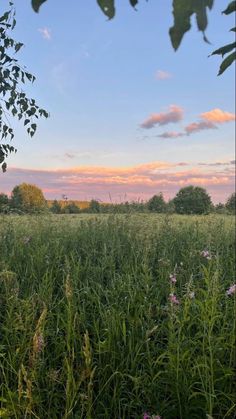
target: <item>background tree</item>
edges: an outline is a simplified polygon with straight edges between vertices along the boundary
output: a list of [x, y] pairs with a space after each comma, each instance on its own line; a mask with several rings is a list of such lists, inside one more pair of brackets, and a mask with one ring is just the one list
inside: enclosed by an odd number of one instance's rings
[[59, 214], [62, 212], [62, 207], [59, 201], [55, 200], [54, 200], [50, 208], [50, 210], [52, 213]]
[[11, 201], [12, 207], [27, 213], [38, 212], [45, 210], [47, 207], [46, 201], [43, 194], [42, 190], [36, 186], [31, 184], [23, 183], [22, 184], [15, 186], [12, 192]]
[[[198, 29], [203, 35], [203, 39], [207, 42], [209, 42], [206, 37], [205, 33], [208, 23], [207, 11], [212, 9], [215, 0], [173, 0], [172, 3], [174, 22], [173, 26], [170, 28], [169, 33], [172, 45], [176, 51], [180, 45], [185, 33], [191, 29], [191, 21], [193, 16], [195, 17]], [[236, 59], [235, 46], [235, 41], [234, 43], [225, 45], [225, 46], [213, 52], [212, 55], [217, 54], [224, 56], [224, 54], [231, 52], [222, 63], [218, 75], [222, 74], [234, 61]], [[98, 5], [106, 16], [110, 19], [114, 18], [116, 11], [116, 4], [115, 0], [97, 0]], [[226, 9], [221, 13], [228, 15], [236, 11], [236, 1], [231, 1]], [[38, 12], [41, 5], [48, 0], [31, 0], [32, 6], [35, 11]], [[139, 4], [139, 0], [127, 0], [134, 9]], [[235, 28], [230, 29], [235, 32]]]
[[0, 213], [5, 213], [9, 212], [9, 199], [7, 195], [3, 193], [0, 193]]
[[80, 213], [80, 209], [78, 205], [77, 206], [75, 202], [70, 202], [64, 206], [63, 211], [64, 213], [69, 214], [76, 214]]
[[155, 195], [148, 201], [147, 206], [148, 210], [152, 212], [162, 213], [165, 212], [166, 208], [166, 204], [164, 200], [163, 195], [162, 193], [157, 194], [159, 195]]
[[94, 213], [100, 213], [101, 211], [100, 203], [96, 200], [92, 199], [90, 202], [89, 206], [88, 210], [89, 208], [89, 212]]
[[15, 56], [23, 46], [23, 43], [15, 41], [9, 34], [14, 28], [16, 24], [15, 13], [12, 2], [9, 2], [10, 9], [0, 16], [0, 164], [3, 171], [6, 171], [6, 159], [10, 153], [17, 151], [10, 143], [14, 137], [14, 132], [10, 122], [10, 117], [15, 117], [23, 122], [26, 127], [27, 132], [31, 137], [35, 134], [37, 126], [36, 121], [40, 116], [48, 117], [48, 113], [37, 105], [34, 99], [28, 98], [22, 87], [27, 81], [33, 83], [35, 78], [31, 73], [27, 72], [25, 68], [21, 66]]
[[226, 203], [226, 206], [227, 210], [233, 213], [235, 213], [236, 205], [236, 195], [234, 192], [228, 199]]
[[211, 199], [206, 190], [200, 187], [189, 186], [179, 190], [179, 191], [174, 199], [175, 209], [177, 213], [182, 214], [204, 214], [208, 213], [211, 209], [212, 205]]

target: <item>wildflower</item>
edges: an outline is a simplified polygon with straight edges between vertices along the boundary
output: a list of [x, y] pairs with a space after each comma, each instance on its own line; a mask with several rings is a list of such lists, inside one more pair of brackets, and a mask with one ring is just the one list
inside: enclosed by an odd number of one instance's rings
[[171, 293], [170, 295], [169, 293], [169, 299], [171, 303], [178, 305], [180, 303], [175, 294]]
[[145, 412], [143, 416], [143, 419], [147, 419], [152, 418]]
[[189, 298], [191, 299], [195, 298], [195, 291], [194, 293], [193, 291], [189, 293]]
[[208, 260], [211, 260], [212, 258], [212, 257], [209, 251], [208, 250], [204, 250], [199, 254], [202, 254], [200, 255]]
[[231, 285], [230, 287], [226, 292], [226, 293], [228, 296], [232, 295], [236, 293], [236, 284]]
[[171, 283], [175, 284], [177, 282], [176, 275], [177, 274], [170, 274], [169, 278], [171, 282]]

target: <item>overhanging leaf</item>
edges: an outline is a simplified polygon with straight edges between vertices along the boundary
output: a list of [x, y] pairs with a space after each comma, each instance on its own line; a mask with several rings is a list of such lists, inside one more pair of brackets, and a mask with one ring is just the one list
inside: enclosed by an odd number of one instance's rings
[[170, 28], [169, 32], [171, 40], [172, 45], [175, 50], [177, 50], [185, 33], [191, 28], [191, 24], [190, 19], [192, 15], [194, 12], [192, 8], [192, 2], [189, 0], [173, 0], [173, 7], [174, 25]]
[[228, 44], [214, 51], [213, 51], [211, 55], [216, 55], [216, 54], [224, 56], [227, 52], [228, 53], [233, 50], [236, 46], [236, 42], [233, 43], [229, 44]]
[[222, 74], [235, 60], [236, 58], [236, 52], [233, 52], [233, 53], [226, 57], [221, 64], [219, 71], [218, 76]]
[[228, 15], [236, 11], [236, 1], [232, 1], [228, 6], [222, 13]]
[[32, 7], [35, 12], [38, 12], [40, 7], [46, 0], [32, 0]]
[[105, 15], [110, 19], [112, 19], [115, 15], [115, 11], [114, 0], [97, 0], [97, 2], [99, 6]]
[[138, 4], [138, 0], [129, 0], [132, 7], [134, 7]]

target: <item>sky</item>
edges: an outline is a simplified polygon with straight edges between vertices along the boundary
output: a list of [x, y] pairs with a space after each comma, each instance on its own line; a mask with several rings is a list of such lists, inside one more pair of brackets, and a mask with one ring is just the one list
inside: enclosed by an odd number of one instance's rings
[[[166, 200], [173, 198], [179, 189], [192, 184], [206, 188], [214, 202], [224, 202], [234, 190], [235, 142], [234, 71], [233, 66], [221, 76], [217, 77], [221, 60], [219, 56], [208, 57], [213, 50], [233, 40], [233, 33], [228, 30], [234, 26], [234, 17], [221, 15], [229, 0], [216, 0], [213, 10], [208, 13], [209, 23], [206, 34], [211, 44], [205, 44], [193, 18], [191, 31], [186, 34], [178, 51], [174, 52], [167, 33], [173, 22], [171, 0], [140, 0], [136, 12], [129, 4], [128, 0], [117, 1], [116, 17], [109, 22], [94, 0], [49, 0], [43, 4], [38, 14], [34, 13], [30, 5], [30, 0], [15, 0], [17, 25], [12, 36], [25, 45], [17, 57], [36, 78], [35, 84], [25, 86], [25, 91], [50, 113], [50, 119], [39, 120], [36, 135], [30, 140], [22, 124], [11, 121], [15, 131], [14, 145], [19, 151], [8, 158], [8, 171], [0, 176], [0, 192], [10, 193], [14, 186], [23, 182], [36, 184], [42, 189], [47, 199], [60, 199], [64, 193], [71, 199], [85, 200], [96, 199], [103, 201], [145, 200], [162, 191]], [[7, 9], [8, 1], [1, 0], [0, 13]]]

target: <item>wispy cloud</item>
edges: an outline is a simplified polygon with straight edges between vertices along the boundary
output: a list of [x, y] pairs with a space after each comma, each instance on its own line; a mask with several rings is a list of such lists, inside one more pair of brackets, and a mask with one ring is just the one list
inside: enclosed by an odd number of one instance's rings
[[160, 113], [155, 113], [150, 115], [141, 125], [142, 128], [148, 129], [152, 128], [156, 125], [161, 125], [159, 126], [165, 125], [171, 123], [176, 123], [182, 120], [183, 118], [183, 110], [180, 106], [174, 105], [169, 106], [169, 111]]
[[159, 135], [157, 135], [157, 137], [166, 139], [173, 138], [173, 139], [176, 138], [182, 137], [186, 134], [185, 133], [177, 132], [173, 131], [171, 132], [165, 132]]
[[1, 191], [7, 193], [11, 191], [15, 185], [24, 182], [29, 182], [34, 183], [44, 190], [47, 199], [60, 198], [64, 192], [71, 199], [90, 199], [95, 196], [104, 201], [108, 200], [109, 192], [115, 200], [119, 200], [120, 195], [127, 194], [127, 199], [147, 199], [159, 191], [163, 192], [166, 199], [174, 196], [180, 188], [191, 184], [204, 186], [212, 195], [214, 200], [225, 200], [230, 193], [234, 191], [234, 168], [229, 165], [226, 167], [217, 167], [219, 162], [211, 162], [210, 165], [215, 165], [215, 168], [202, 166], [197, 163], [188, 168], [189, 163], [183, 162], [171, 163], [158, 161], [140, 165], [128, 167], [82, 166], [68, 169], [52, 170], [41, 170], [10, 168], [4, 176], [4, 185], [1, 185]]
[[172, 74], [166, 71], [160, 70], [158, 70], [155, 75], [155, 78], [159, 80], [163, 80], [170, 79], [172, 76]]
[[194, 122], [190, 124], [185, 127], [185, 131], [187, 135], [190, 135], [197, 132], [208, 129], [217, 129], [217, 126], [210, 121], [201, 121], [197, 122]]
[[222, 162], [218, 162], [220, 161], [214, 162], [199, 162], [198, 165], [200, 166], [217, 167], [224, 166], [228, 166], [235, 165], [236, 161], [234, 160], [230, 160], [232, 161]]
[[52, 36], [51, 35], [51, 30], [49, 28], [45, 27], [43, 28], [39, 28], [38, 30], [41, 34], [43, 38], [47, 40], [51, 40]]
[[221, 110], [216, 108], [212, 110], [201, 114], [201, 118], [202, 118], [207, 121], [209, 121], [213, 123], [219, 123], [219, 124], [228, 122], [233, 121], [234, 121], [236, 117], [235, 114]]

